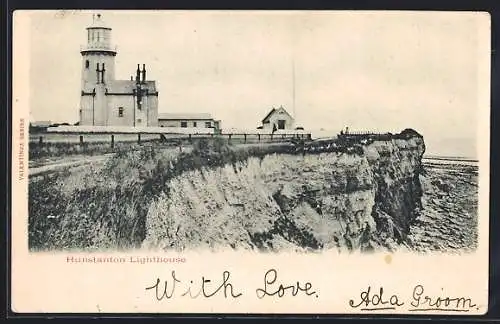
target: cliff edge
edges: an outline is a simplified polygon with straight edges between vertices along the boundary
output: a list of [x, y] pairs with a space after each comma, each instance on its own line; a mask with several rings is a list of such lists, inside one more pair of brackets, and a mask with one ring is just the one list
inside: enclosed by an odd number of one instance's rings
[[419, 178], [422, 168], [422, 158], [425, 148], [423, 137], [415, 131], [407, 129], [399, 134], [346, 140], [339, 150], [339, 143], [322, 143], [311, 147], [307, 154], [277, 153], [255, 156], [230, 163], [193, 168], [165, 180], [161, 187], [169, 188], [154, 198], [147, 211], [143, 247], [182, 250], [187, 249], [208, 248], [217, 250], [226, 248], [260, 250], [264, 251], [337, 249], [342, 251], [392, 249], [396, 246], [409, 244], [407, 238], [410, 224], [417, 216], [421, 207], [422, 190]]

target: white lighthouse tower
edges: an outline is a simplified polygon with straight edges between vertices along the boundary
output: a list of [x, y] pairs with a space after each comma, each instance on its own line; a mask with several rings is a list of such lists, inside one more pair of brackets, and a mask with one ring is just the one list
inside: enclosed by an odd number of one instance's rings
[[115, 58], [117, 54], [116, 48], [112, 43], [111, 35], [112, 29], [105, 24], [100, 14], [95, 14], [91, 26], [87, 27], [87, 44], [81, 47], [80, 53], [82, 57], [80, 113], [80, 126], [126, 126], [133, 127], [158, 126], [158, 94], [155, 81], [146, 79], [146, 65], [137, 64], [136, 77], [129, 80], [115, 80]]
[[94, 14], [92, 26], [87, 27], [87, 44], [82, 46], [80, 52], [82, 56], [81, 89], [80, 120], [80, 125], [92, 125], [101, 126], [106, 124], [107, 102], [104, 94], [106, 85], [115, 80], [115, 57], [117, 53], [116, 48], [111, 42], [111, 35], [112, 29], [106, 26], [100, 14]]

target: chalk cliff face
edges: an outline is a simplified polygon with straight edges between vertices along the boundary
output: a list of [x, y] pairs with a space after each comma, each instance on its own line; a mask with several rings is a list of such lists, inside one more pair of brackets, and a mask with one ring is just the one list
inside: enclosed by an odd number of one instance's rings
[[262, 250], [266, 251], [336, 249], [341, 251], [391, 249], [397, 245], [405, 244], [410, 224], [419, 211], [422, 192], [419, 179], [421, 168], [421, 159], [425, 149], [423, 138], [418, 135], [404, 139], [379, 140], [362, 146], [362, 151], [355, 154], [328, 152], [313, 154], [272, 154], [260, 158], [251, 156], [248, 160], [221, 167], [205, 168], [186, 172], [169, 180], [169, 191], [159, 196], [149, 207], [146, 222], [146, 237], [142, 245], [147, 248], [182, 249], [210, 248], [217, 250], [227, 248]]

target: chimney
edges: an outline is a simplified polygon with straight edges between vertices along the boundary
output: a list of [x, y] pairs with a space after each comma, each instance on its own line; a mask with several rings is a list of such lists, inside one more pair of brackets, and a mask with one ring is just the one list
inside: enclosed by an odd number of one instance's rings
[[145, 64], [143, 64], [142, 79], [143, 82], [147, 81], [146, 80], [146, 73]]
[[97, 63], [96, 71], [97, 77], [97, 83], [100, 83], [101, 82], [100, 78], [100, 74], [99, 63]]
[[102, 63], [101, 78], [102, 83], [105, 83], [105, 63]]
[[140, 83], [140, 64], [137, 64], [136, 79], [137, 84], [139, 81]]

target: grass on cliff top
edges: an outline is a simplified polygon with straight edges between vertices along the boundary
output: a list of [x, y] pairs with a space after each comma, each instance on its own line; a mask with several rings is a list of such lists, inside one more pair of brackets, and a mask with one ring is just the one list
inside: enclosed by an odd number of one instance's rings
[[251, 156], [262, 157], [268, 154], [289, 152], [290, 146], [286, 144], [277, 144], [255, 145], [232, 147], [222, 137], [212, 140], [202, 139], [194, 142], [192, 152], [180, 152], [176, 149], [144, 147], [134, 151], [120, 151], [101, 168], [97, 169], [89, 168], [76, 172], [71, 169], [33, 179], [29, 185], [29, 246], [31, 250], [72, 249], [82, 250], [121, 249], [139, 248], [144, 239], [146, 216], [151, 202], [162, 192], [168, 193], [167, 183], [170, 179], [187, 171], [204, 167], [215, 167], [246, 160]]
[[[132, 141], [128, 142], [115, 142], [113, 148], [109, 142], [85, 142], [82, 144], [67, 142], [53, 142], [43, 143], [33, 142], [29, 143], [29, 160], [37, 160], [46, 158], [63, 157], [78, 155], [99, 155], [137, 149], [142, 145]], [[143, 145], [145, 143], [157, 144], [160, 143], [160, 140], [147, 139], [142, 141]]]

